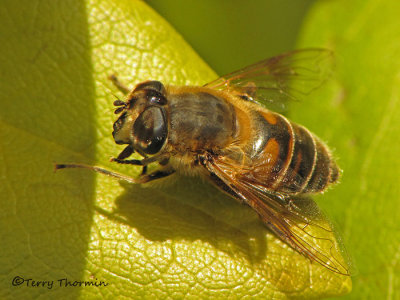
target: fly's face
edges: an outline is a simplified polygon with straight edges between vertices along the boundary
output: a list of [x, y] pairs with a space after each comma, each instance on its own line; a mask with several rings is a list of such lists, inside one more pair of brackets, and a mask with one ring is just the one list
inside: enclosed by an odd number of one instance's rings
[[119, 107], [115, 111], [116, 114], [120, 114], [119, 118], [114, 123], [112, 132], [114, 139], [117, 144], [130, 144], [134, 150], [144, 155], [151, 155], [159, 153], [166, 141], [168, 133], [168, 126], [166, 108], [167, 101], [163, 84], [158, 81], [147, 81], [137, 85], [135, 89], [131, 92], [126, 102], [119, 100], [114, 101], [114, 105]]

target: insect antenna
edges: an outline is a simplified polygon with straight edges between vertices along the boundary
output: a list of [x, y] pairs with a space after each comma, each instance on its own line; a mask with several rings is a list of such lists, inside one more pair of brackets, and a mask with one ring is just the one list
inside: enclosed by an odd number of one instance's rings
[[127, 104], [127, 103], [121, 100], [115, 95], [113, 94], [116, 99], [118, 99], [113, 102], [113, 105], [119, 107], [117, 108], [116, 108], [114, 112], [115, 114], [119, 114], [126, 108]]

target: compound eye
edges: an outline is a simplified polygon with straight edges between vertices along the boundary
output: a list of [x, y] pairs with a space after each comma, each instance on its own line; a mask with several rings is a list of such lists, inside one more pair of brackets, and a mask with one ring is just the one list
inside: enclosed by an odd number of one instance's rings
[[159, 81], [153, 81], [149, 80], [151, 81], [146, 81], [138, 84], [135, 88], [136, 92], [138, 90], [153, 90], [163, 94], [165, 90], [164, 85]]
[[159, 105], [163, 105], [167, 104], [167, 100], [165, 97], [165, 96], [158, 92], [153, 90], [147, 90], [147, 96], [151, 104]]
[[157, 81], [146, 81], [141, 83], [140, 83], [135, 87], [135, 91], [143, 91], [145, 94], [149, 103], [155, 105], [165, 105], [167, 102], [167, 100], [164, 94], [165, 94], [165, 88], [163, 84], [161, 82]]
[[144, 153], [149, 154], [155, 154], [160, 151], [166, 140], [167, 136], [167, 124], [164, 109], [160, 107], [150, 106], [142, 112], [136, 120], [133, 126], [133, 134], [135, 141], [135, 146], [140, 148]]

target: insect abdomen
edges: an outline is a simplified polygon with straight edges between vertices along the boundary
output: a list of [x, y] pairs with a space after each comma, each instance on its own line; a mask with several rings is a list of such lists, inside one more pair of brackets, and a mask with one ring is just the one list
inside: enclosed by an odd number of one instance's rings
[[339, 174], [339, 170], [336, 164], [332, 159], [329, 150], [322, 142], [303, 127], [289, 121], [281, 115], [271, 112], [261, 112], [259, 111], [253, 114], [254, 121], [259, 129], [258, 133], [254, 135], [251, 144], [251, 150], [249, 154], [252, 158], [253, 164], [251, 175], [263, 180], [270, 189], [279, 192], [294, 194], [301, 193], [316, 193], [325, 190], [328, 185], [337, 181]]
[[316, 137], [305, 128], [297, 124], [291, 123], [293, 130], [294, 147], [289, 167], [281, 182], [282, 183], [278, 186], [287, 192], [316, 193], [325, 190], [328, 185], [337, 181], [339, 174], [339, 170], [335, 162], [332, 158], [328, 148]]

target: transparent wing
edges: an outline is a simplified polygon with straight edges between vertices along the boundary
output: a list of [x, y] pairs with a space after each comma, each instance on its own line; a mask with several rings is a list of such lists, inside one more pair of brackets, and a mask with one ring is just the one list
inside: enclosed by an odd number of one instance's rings
[[228, 186], [234, 193], [239, 200], [246, 203], [256, 211], [264, 223], [268, 227], [281, 239], [303, 255], [336, 273], [344, 275], [350, 275], [348, 258], [340, 242], [340, 240], [336, 235], [331, 224], [319, 209], [313, 200], [308, 197], [298, 197], [286, 195], [279, 195], [270, 193], [264, 185], [255, 178], [250, 181], [241, 176], [242, 170], [236, 165], [232, 164], [216, 159], [217, 160], [207, 162], [206, 168], [214, 174]]
[[290, 52], [271, 58], [264, 60], [222, 77], [205, 85], [207, 87], [220, 90], [227, 90], [247, 95], [252, 99], [275, 111], [284, 111], [286, 108], [286, 104], [289, 99], [301, 99], [320, 86], [331, 76], [333, 69], [333, 53], [329, 50], [317, 48], [309, 48]]

